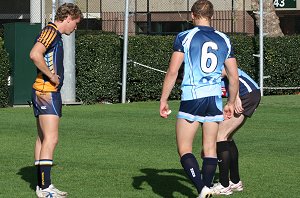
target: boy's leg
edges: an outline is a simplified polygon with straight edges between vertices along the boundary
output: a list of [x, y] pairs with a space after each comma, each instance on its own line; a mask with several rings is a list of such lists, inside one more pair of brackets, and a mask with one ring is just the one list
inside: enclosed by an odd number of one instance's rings
[[229, 185], [229, 178], [230, 160], [231, 160], [230, 155], [229, 145], [228, 141], [220, 141], [222, 142], [217, 142], [217, 152], [219, 171], [219, 182], [221, 183], [223, 187], [228, 187]]
[[37, 133], [38, 133], [35, 145], [35, 153], [34, 158], [35, 156], [35, 162], [37, 177], [37, 185], [40, 189], [41, 185], [41, 181], [40, 166], [40, 162], [39, 164], [40, 159], [40, 155], [41, 147], [43, 139], [43, 134], [41, 130], [40, 123], [39, 125], [39, 120], [37, 117], [36, 121], [37, 125]]
[[229, 143], [230, 157], [231, 155], [230, 162], [230, 180], [234, 183], [236, 184], [237, 183], [240, 181], [239, 171], [238, 160], [238, 156], [239, 156], [237, 147], [233, 139], [232, 141], [228, 141]]
[[51, 173], [50, 175], [52, 165], [53, 163], [53, 154], [58, 141], [58, 133], [59, 117], [55, 115], [40, 115], [39, 118], [39, 125], [43, 134], [43, 140], [41, 145], [40, 156], [40, 164], [41, 184], [41, 188], [43, 189], [48, 188], [51, 184]]
[[216, 122], [204, 122], [202, 126], [203, 134], [203, 155], [204, 153], [202, 168], [203, 180], [205, 185], [209, 187], [213, 186], [212, 185], [217, 165], [216, 143], [217, 138], [218, 126], [219, 124]]
[[204, 186], [203, 182], [201, 178], [201, 173], [199, 167], [199, 165], [195, 157], [192, 153], [192, 150], [193, 140], [197, 131], [199, 124], [199, 122], [188, 122], [187, 120], [183, 119], [177, 119], [176, 128], [176, 136], [178, 152], [180, 156], [180, 161], [186, 173], [190, 179], [193, 183], [199, 194]]

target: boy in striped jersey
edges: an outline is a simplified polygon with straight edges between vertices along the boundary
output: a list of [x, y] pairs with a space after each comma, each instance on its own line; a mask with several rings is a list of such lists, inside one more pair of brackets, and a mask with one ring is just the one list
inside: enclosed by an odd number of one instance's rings
[[[236, 144], [232, 138], [235, 133], [238, 129], [242, 127], [248, 117], [251, 117], [254, 112], [258, 106], [260, 102], [261, 97], [260, 90], [256, 82], [248, 75], [240, 69], [238, 69], [239, 79], [239, 92], [238, 92], [235, 104], [235, 113], [233, 117], [220, 123], [218, 132], [217, 145], [217, 151], [219, 171], [219, 183], [215, 184], [213, 188], [214, 194], [219, 195], [229, 195], [233, 193], [233, 191], [243, 191], [243, 185], [240, 179], [239, 173], [238, 162], [238, 150]], [[226, 92], [228, 89], [228, 81], [225, 69], [222, 72], [222, 81], [224, 85]]]
[[56, 14], [54, 23], [50, 22], [40, 33], [37, 38], [36, 42], [31, 50], [30, 57], [37, 68], [37, 76], [32, 88], [32, 99], [34, 114], [36, 119], [38, 134], [35, 146], [35, 164], [37, 168], [38, 185], [37, 186], [36, 193], [38, 197], [66, 197], [68, 193], [60, 191], [52, 185], [51, 180], [50, 173], [53, 162], [53, 154], [58, 141], [58, 132], [59, 120], [61, 116], [62, 101], [60, 91], [63, 84], [64, 75], [63, 58], [63, 44], [61, 35], [63, 34], [70, 35], [76, 28], [83, 16], [78, 6], [71, 3], [65, 3], [58, 8]]
[[[235, 99], [238, 91], [238, 77], [237, 66], [229, 38], [225, 34], [215, 30], [209, 25], [214, 12], [212, 2], [205, 0], [197, 0], [192, 7], [192, 16], [194, 28], [178, 34], [174, 42], [173, 51], [166, 76], [164, 82], [160, 102], [160, 116], [164, 118], [168, 117], [169, 111], [168, 98], [176, 81], [181, 64], [184, 62], [184, 72], [181, 87], [182, 92], [179, 112], [177, 116], [176, 133], [177, 146], [181, 164], [183, 168], [199, 193], [199, 198], [204, 198], [211, 197], [212, 192], [210, 188], [215, 172], [217, 165], [216, 142], [219, 123], [225, 119], [229, 119], [233, 116]], [[199, 126], [202, 126], [203, 136], [203, 148], [204, 154], [201, 172], [196, 157], [192, 154], [193, 141]], [[221, 73], [225, 65], [230, 83], [229, 88], [230, 95], [222, 113]]]

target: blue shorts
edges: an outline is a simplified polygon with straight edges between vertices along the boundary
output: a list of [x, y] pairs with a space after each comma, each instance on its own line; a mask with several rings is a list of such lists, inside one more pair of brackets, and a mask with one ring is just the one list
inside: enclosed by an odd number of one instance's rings
[[209, 97], [201, 98], [193, 100], [181, 101], [179, 111], [177, 118], [180, 118], [185, 119], [191, 121], [197, 121], [202, 123], [205, 122], [220, 122], [224, 120], [222, 109], [222, 97], [220, 96], [211, 96]]
[[34, 116], [37, 117], [40, 115], [45, 115], [49, 114], [52, 115], [56, 115], [60, 117], [62, 116], [62, 101], [60, 92], [43, 92], [32, 89], [32, 102], [33, 106]]

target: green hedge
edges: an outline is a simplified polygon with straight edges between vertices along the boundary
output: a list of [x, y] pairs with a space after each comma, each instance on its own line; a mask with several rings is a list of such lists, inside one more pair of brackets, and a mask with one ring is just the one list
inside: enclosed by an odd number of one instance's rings
[[4, 43], [2, 38], [0, 36], [0, 107], [4, 107], [8, 106], [9, 102], [9, 91], [8, 82], [8, 78], [10, 74], [10, 65], [8, 57], [8, 53], [5, 51], [4, 47]]
[[[129, 38], [128, 55], [128, 59], [135, 62], [157, 69], [164, 71], [167, 71], [170, 55], [172, 54], [173, 36], [135, 36]], [[159, 100], [160, 96], [165, 73], [164, 73], [140, 66], [140, 65], [132, 63], [128, 65], [128, 73], [127, 96], [130, 101], [138, 101], [155, 100]], [[179, 99], [180, 93], [179, 85], [176, 85], [171, 94], [170, 99]]]
[[[110, 34], [99, 34], [89, 33], [88, 35], [81, 33], [77, 35], [76, 44], [76, 78], [77, 82], [76, 89], [76, 94], [79, 100], [87, 104], [102, 102], [116, 103], [121, 101], [121, 93], [123, 49], [123, 40], [118, 36]], [[127, 59], [165, 71], [167, 70], [169, 59], [172, 52], [172, 45], [174, 37], [170, 36], [161, 37], [161, 36], [137, 36], [129, 38], [128, 55]], [[162, 73], [138, 66], [129, 61], [127, 69], [127, 90], [126, 97], [127, 101], [136, 101], [159, 100], [164, 77], [164, 73]], [[180, 89], [178, 84], [172, 93], [170, 99], [179, 99], [180, 95]]]
[[[120, 102], [121, 87], [122, 49], [123, 40], [114, 35], [108, 34], [82, 34], [78, 36], [76, 43], [77, 85], [77, 96], [86, 104], [101, 102]], [[159, 100], [164, 77], [163, 73], [146, 68], [132, 63], [137, 62], [166, 72], [172, 51], [172, 47], [174, 36], [148, 36], [142, 35], [129, 37], [128, 52], [128, 58], [129, 62], [127, 70], [127, 101], [136, 101]], [[269, 77], [264, 80], [264, 87], [296, 87], [300, 86], [297, 74], [299, 74], [300, 57], [296, 53], [300, 44], [300, 36], [287, 36], [278, 38], [265, 38], [264, 42], [265, 46], [264, 53], [264, 75]], [[259, 41], [258, 37], [254, 37], [241, 35], [230, 35], [231, 39], [240, 68], [244, 70], [259, 83], [259, 58], [252, 56], [259, 53]], [[265, 94], [292, 94], [300, 90], [265, 90]], [[180, 99], [180, 87], [177, 83], [171, 94], [170, 99]]]
[[[286, 36], [278, 39], [272, 38], [266, 38], [264, 42], [265, 49], [264, 50], [264, 76], [268, 76], [268, 78], [264, 79], [264, 87], [300, 87], [300, 82], [299, 78], [300, 70], [300, 56], [299, 52], [300, 40], [300, 36]], [[266, 91], [266, 94], [292, 94], [299, 91], [299, 88], [297, 91], [293, 90], [272, 90]]]
[[[287, 36], [275, 38], [264, 38], [264, 78], [264, 87], [300, 87], [300, 79], [299, 81], [300, 67], [299, 68], [300, 60], [298, 49], [300, 45], [300, 35], [296, 35], [292, 36]], [[250, 55], [259, 53], [259, 37], [232, 36], [231, 39], [234, 46], [236, 50], [236, 56], [239, 62], [239, 66], [249, 74], [259, 84], [259, 58]], [[282, 89], [277, 90], [273, 89], [265, 89], [264, 92], [265, 95], [283, 94], [293, 94], [299, 92], [299, 90], [289, 89], [288, 90]]]
[[[121, 101], [122, 63], [123, 40], [118, 36], [110, 33], [92, 32], [79, 32], [76, 36], [76, 95], [78, 100], [88, 104], [104, 102], [116, 103]], [[134, 64], [132, 61], [137, 62], [166, 72], [172, 51], [174, 36], [148, 36], [142, 35], [129, 37], [128, 50], [128, 58], [129, 62], [127, 70], [127, 101], [136, 101], [159, 100], [164, 77], [164, 73], [156, 71]], [[264, 80], [264, 87], [299, 87], [300, 59], [298, 48], [300, 45], [300, 36], [295, 35], [276, 38], [264, 38], [264, 75], [269, 77]], [[259, 41], [258, 37], [239, 35], [230, 35], [231, 39], [240, 68], [244, 70], [259, 83], [259, 58], [252, 56], [259, 52]], [[1, 38], [0, 43], [0, 107], [7, 106], [8, 102], [8, 92], [7, 79], [9, 75], [9, 64], [7, 54], [3, 48], [3, 42]], [[264, 94], [293, 94], [300, 90], [265, 90]], [[180, 85], [177, 83], [171, 94], [170, 99], [180, 99]]]
[[256, 41], [254, 37], [240, 35], [234, 36], [230, 36], [231, 41], [234, 49], [235, 55], [238, 61], [238, 66], [251, 76], [258, 82], [259, 78], [259, 60], [258, 58], [254, 58], [253, 54], [257, 54], [259, 52], [257, 46], [258, 46]]
[[118, 84], [120, 81], [120, 64], [121, 56], [120, 45], [120, 41], [119, 37], [112, 35], [101, 35], [95, 34], [97, 35], [89, 34], [91, 35], [78, 36], [76, 40], [76, 95], [79, 100], [87, 104], [95, 103], [100, 102], [110, 102], [114, 103], [119, 102], [120, 94], [120, 85]]

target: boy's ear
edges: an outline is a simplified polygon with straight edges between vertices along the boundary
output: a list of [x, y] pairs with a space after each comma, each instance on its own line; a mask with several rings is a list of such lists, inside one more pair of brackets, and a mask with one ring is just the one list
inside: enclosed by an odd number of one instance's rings
[[68, 16], [66, 19], [67, 23], [70, 23], [71, 19], [71, 16]]

